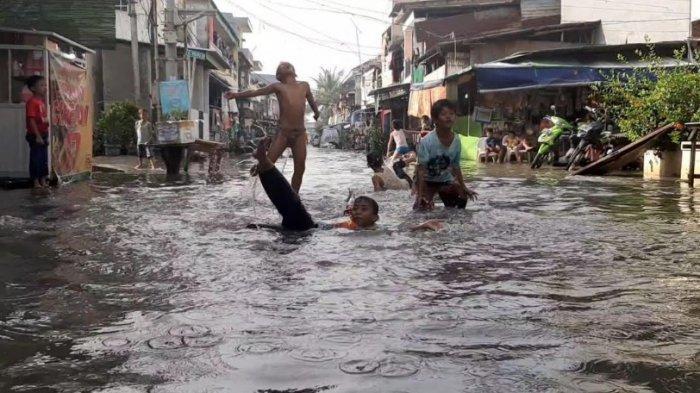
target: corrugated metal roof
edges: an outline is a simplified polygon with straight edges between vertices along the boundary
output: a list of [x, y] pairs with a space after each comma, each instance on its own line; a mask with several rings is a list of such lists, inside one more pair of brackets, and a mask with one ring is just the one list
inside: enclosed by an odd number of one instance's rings
[[76, 48], [80, 49], [87, 52], [94, 53], [92, 49], [86, 47], [74, 41], [53, 32], [42, 31], [34, 30], [29, 30], [13, 28], [5, 27], [0, 27], [0, 33], [6, 32], [11, 33], [28, 34], [45, 36], [54, 38]]
[[115, 11], [115, 0], [0, 0], [0, 25], [22, 29], [33, 29], [54, 32], [91, 48], [112, 48], [116, 44]]
[[561, 15], [561, 0], [521, 0], [521, 10], [522, 18], [528, 19], [531, 18], [538, 18]]

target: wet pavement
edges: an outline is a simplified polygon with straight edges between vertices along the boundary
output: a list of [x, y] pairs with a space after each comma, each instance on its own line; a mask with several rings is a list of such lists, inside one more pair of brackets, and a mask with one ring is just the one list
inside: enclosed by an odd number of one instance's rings
[[[648, 182], [634, 178], [568, 178], [558, 170], [530, 171], [525, 165], [466, 166], [465, 173], [482, 198], [461, 212], [410, 213], [411, 197], [402, 191], [372, 194], [380, 203], [381, 229], [373, 232], [318, 231], [301, 235], [245, 228], [250, 223], [278, 224], [279, 218], [255, 180], [248, 177], [251, 159], [235, 158], [224, 162], [225, 184], [207, 185], [205, 172], [172, 184], [161, 174], [97, 174], [92, 182], [66, 186], [47, 197], [33, 196], [26, 190], [0, 192], [0, 391], [35, 392], [427, 392], [697, 392], [700, 388], [700, 195], [677, 182]], [[349, 189], [369, 194], [371, 185], [363, 157], [355, 153], [312, 149], [301, 197], [318, 220], [333, 221], [342, 210]], [[407, 233], [405, 226], [429, 218], [445, 218], [447, 230], [437, 233]], [[292, 163], [279, 162], [289, 178]]]

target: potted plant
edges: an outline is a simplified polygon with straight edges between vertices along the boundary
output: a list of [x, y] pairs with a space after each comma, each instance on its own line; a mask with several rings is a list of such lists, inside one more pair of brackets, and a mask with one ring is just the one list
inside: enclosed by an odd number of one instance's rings
[[[655, 53], [653, 45], [649, 45], [648, 52], [637, 51], [636, 55], [644, 62], [650, 64], [650, 68], [636, 68], [629, 74], [615, 73], [608, 75], [605, 82], [595, 88], [597, 98], [609, 116], [627, 136], [632, 142], [667, 124], [700, 121], [700, 77], [695, 66], [690, 66], [687, 61], [687, 53], [685, 47], [679, 48], [675, 53], [677, 64], [670, 66]], [[677, 131], [657, 141], [656, 145], [644, 154], [644, 172], [645, 178], [657, 179], [667, 177], [679, 177], [681, 169], [680, 143], [683, 139], [683, 132]], [[627, 59], [620, 57], [620, 62], [627, 62]]]
[[97, 132], [98, 136], [97, 140], [104, 146], [104, 154], [110, 156], [120, 155], [123, 150], [127, 150], [135, 144], [135, 123], [138, 119], [138, 107], [134, 104], [130, 102], [118, 102], [113, 104], [102, 114], [97, 123]]

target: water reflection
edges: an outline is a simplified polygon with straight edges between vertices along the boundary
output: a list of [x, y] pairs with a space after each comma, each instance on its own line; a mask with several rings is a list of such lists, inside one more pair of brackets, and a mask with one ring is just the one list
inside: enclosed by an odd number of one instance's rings
[[[654, 183], [632, 178], [572, 178], [557, 170], [531, 171], [520, 165], [464, 166], [482, 199], [462, 212], [410, 213], [411, 197], [398, 191], [374, 195], [381, 205], [381, 231], [360, 233], [321, 231], [301, 235], [247, 228], [248, 223], [277, 223], [280, 219], [247, 171], [251, 160], [228, 161], [224, 185], [211, 185], [197, 173], [180, 182], [168, 182], [161, 176], [98, 175], [94, 181], [65, 187], [47, 198], [36, 198], [21, 190], [3, 193], [0, 218], [0, 391], [204, 392], [209, 391], [278, 392], [645, 391], [697, 391], [700, 386], [700, 314], [697, 192], [677, 183]], [[369, 172], [358, 153], [312, 150], [302, 196], [317, 220], [333, 220], [341, 212], [348, 189], [370, 192]], [[399, 228], [425, 218], [445, 218], [445, 232], [407, 234]]]

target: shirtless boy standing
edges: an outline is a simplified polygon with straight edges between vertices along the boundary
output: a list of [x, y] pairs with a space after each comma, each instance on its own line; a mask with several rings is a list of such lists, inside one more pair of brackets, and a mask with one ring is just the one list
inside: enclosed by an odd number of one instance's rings
[[287, 147], [291, 147], [294, 161], [294, 171], [291, 182], [292, 187], [297, 194], [301, 186], [305, 167], [305, 162], [307, 153], [306, 148], [307, 141], [304, 116], [306, 100], [314, 112], [314, 119], [318, 120], [320, 114], [309, 85], [307, 82], [300, 82], [296, 80], [296, 73], [292, 64], [283, 61], [278, 67], [276, 74], [279, 83], [275, 83], [257, 90], [242, 92], [227, 92], [226, 99], [242, 99], [273, 94], [277, 96], [280, 108], [279, 132], [268, 152], [268, 157], [271, 162], [275, 163]]

